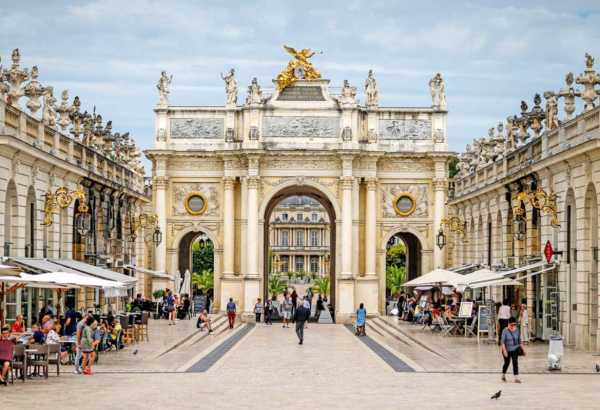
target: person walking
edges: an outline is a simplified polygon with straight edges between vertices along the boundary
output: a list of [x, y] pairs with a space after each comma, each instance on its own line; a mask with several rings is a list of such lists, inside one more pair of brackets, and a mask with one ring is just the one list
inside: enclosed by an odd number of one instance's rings
[[167, 295], [166, 305], [167, 303], [168, 320], [170, 321], [169, 325], [175, 325], [176, 309], [176, 301], [175, 297], [172, 292], [172, 291], [169, 290], [169, 291]]
[[296, 308], [295, 317], [294, 319], [296, 326], [295, 326], [297, 337], [298, 335], [299, 343], [301, 346], [303, 344], [305, 323], [308, 319], [310, 315], [310, 310], [305, 307], [303, 303]]
[[233, 298], [230, 298], [229, 301], [226, 306], [227, 315], [229, 324], [229, 328], [232, 329], [234, 328], [235, 319], [236, 315], [236, 305], [233, 300]]
[[324, 303], [321, 294], [319, 294], [317, 299], [316, 306], [315, 318], [315, 322], [318, 322], [320, 317], [321, 311], [325, 310], [324, 305]]
[[94, 323], [97, 323], [93, 317], [89, 316], [86, 320], [85, 325], [82, 330], [81, 336], [80, 347], [82, 354], [82, 366], [84, 375], [92, 375], [92, 366], [95, 358], [94, 355], [94, 334], [95, 330], [93, 326]]
[[528, 313], [526, 304], [521, 304], [520, 307], [519, 317], [520, 331], [523, 343], [528, 344], [529, 342], [529, 326]]
[[366, 327], [366, 320], [367, 312], [365, 308], [364, 307], [364, 303], [360, 303], [359, 308], [356, 313], [356, 335], [359, 336], [366, 336], [365, 325]]
[[284, 299], [282, 303], [282, 308], [283, 326], [281, 327], [288, 328], [289, 328], [289, 322], [291, 318], [293, 307], [293, 303], [290, 296], [286, 293], [284, 293]]
[[501, 336], [501, 351], [503, 356], [504, 362], [502, 369], [502, 381], [506, 383], [506, 373], [512, 360], [512, 364], [515, 383], [520, 383], [518, 365], [518, 357], [525, 355], [524, 347], [520, 337], [520, 333], [517, 327], [516, 319], [510, 317], [507, 328], [503, 329]]
[[294, 289], [291, 294], [292, 305], [292, 309], [291, 313], [292, 321], [295, 321], [296, 312], [298, 299], [298, 295], [295, 289]]
[[501, 345], [501, 337], [503, 330], [507, 327], [509, 320], [512, 316], [511, 313], [511, 309], [508, 303], [508, 299], [504, 299], [501, 305], [498, 310], [498, 321], [499, 325], [498, 336], [498, 344]]
[[265, 324], [272, 325], [273, 302], [272, 300], [267, 298], [265, 302], [264, 308], [265, 320], [264, 318]]
[[87, 320], [92, 316], [91, 311], [85, 314], [82, 319], [78, 322], [76, 326], [75, 341], [76, 354], [74, 362], [75, 366], [73, 373], [76, 374], [82, 374], [82, 368], [81, 364], [82, 360], [81, 339], [83, 330], [86, 325]]
[[260, 323], [263, 309], [263, 305], [261, 302], [261, 298], [259, 298], [258, 297], [257, 302], [254, 307], [254, 311], [256, 318], [256, 322], [257, 324]]

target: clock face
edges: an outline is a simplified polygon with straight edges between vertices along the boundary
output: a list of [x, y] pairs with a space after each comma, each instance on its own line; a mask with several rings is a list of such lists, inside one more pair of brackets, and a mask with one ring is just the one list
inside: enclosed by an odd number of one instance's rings
[[186, 209], [189, 214], [194, 215], [200, 215], [204, 213], [206, 209], [207, 205], [206, 199], [202, 194], [198, 193], [190, 193], [185, 200], [184, 204]]
[[401, 216], [407, 216], [411, 215], [414, 211], [416, 207], [416, 203], [414, 197], [409, 193], [403, 193], [398, 195], [395, 201], [394, 206], [397, 214]]
[[303, 68], [301, 67], [296, 67], [294, 70], [294, 74], [297, 79], [304, 79], [305, 77], [305, 73]]

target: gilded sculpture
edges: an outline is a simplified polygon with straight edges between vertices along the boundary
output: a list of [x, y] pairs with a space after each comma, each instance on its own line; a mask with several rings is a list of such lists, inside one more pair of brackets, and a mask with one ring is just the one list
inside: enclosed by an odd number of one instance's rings
[[298, 80], [303, 79], [308, 80], [312, 80], [321, 78], [321, 74], [312, 64], [308, 59], [314, 56], [317, 52], [310, 49], [303, 49], [299, 51], [292, 47], [284, 46], [284, 49], [295, 58], [289, 61], [287, 66], [277, 77], [277, 87], [280, 91], [291, 85]]

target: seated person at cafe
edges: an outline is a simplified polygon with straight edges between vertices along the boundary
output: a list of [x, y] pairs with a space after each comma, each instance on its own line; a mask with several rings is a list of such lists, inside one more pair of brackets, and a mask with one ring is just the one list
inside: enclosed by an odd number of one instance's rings
[[201, 331], [205, 328], [207, 328], [209, 333], [212, 333], [211, 322], [206, 309], [204, 310], [203, 310], [199, 316], [197, 323], [197, 329], [198, 327]]
[[8, 326], [6, 326], [1, 329], [0, 338], [0, 384], [7, 385], [7, 380], [10, 364], [13, 360], [15, 340], [10, 335], [10, 330]]
[[45, 335], [45, 343], [48, 344], [56, 344], [60, 343], [60, 338], [59, 334], [60, 330], [60, 324], [56, 323], [53, 328], [44, 331]]
[[111, 332], [107, 334], [106, 342], [106, 346], [108, 350], [114, 346], [114, 347], [118, 349], [122, 346], [117, 346], [117, 343], [119, 335], [122, 329], [122, 327], [119, 321], [115, 321]]
[[22, 315], [18, 315], [16, 318], [15, 322], [11, 325], [11, 333], [23, 333], [25, 330], [25, 326], [24, 322], [23, 317]]
[[49, 314], [47, 314], [43, 316], [41, 322], [42, 329], [45, 333], [46, 332], [54, 327], [54, 320], [53, 320], [51, 315]]
[[35, 344], [44, 344], [45, 340], [45, 335], [44, 333], [36, 323], [32, 327], [32, 332], [33, 334], [29, 342]]

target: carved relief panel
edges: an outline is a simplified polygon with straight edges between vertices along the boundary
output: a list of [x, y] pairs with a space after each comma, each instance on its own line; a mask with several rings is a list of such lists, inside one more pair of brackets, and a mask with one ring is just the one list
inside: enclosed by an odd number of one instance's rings
[[262, 133], [264, 137], [304, 137], [327, 138], [337, 138], [339, 133], [339, 117], [321, 117], [287, 116], [265, 116], [263, 119], [263, 128]]
[[379, 135], [381, 139], [396, 140], [424, 140], [432, 138], [432, 125], [430, 119], [379, 119]]
[[391, 218], [400, 217], [396, 209], [398, 206], [395, 202], [400, 198], [404, 198], [403, 194], [411, 194], [407, 196], [414, 198], [414, 209], [410, 213], [410, 217], [427, 217], [429, 213], [429, 186], [426, 184], [382, 184], [380, 188], [382, 202], [383, 216], [385, 218]]
[[220, 208], [218, 191], [219, 183], [172, 183], [172, 216], [190, 216], [190, 214], [186, 208], [185, 202], [191, 192], [195, 192], [199, 193], [205, 198], [206, 203], [202, 205], [206, 207], [202, 213], [202, 217], [218, 217]]
[[170, 138], [223, 138], [224, 134], [224, 118], [172, 118], [170, 121]]

